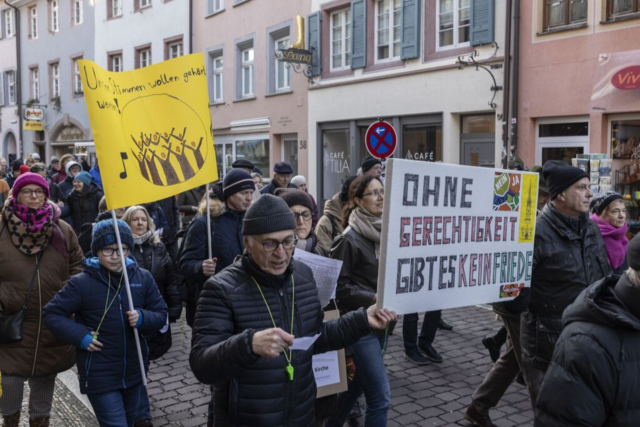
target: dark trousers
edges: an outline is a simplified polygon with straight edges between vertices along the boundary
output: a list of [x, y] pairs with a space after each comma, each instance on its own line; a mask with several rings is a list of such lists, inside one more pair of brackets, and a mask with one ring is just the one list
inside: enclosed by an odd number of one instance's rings
[[442, 314], [441, 310], [425, 312], [420, 334], [418, 337], [418, 328], [419, 314], [417, 313], [408, 314], [404, 315], [403, 324], [403, 336], [405, 352], [417, 351], [419, 346], [424, 348], [432, 344], [435, 338], [439, 322]]

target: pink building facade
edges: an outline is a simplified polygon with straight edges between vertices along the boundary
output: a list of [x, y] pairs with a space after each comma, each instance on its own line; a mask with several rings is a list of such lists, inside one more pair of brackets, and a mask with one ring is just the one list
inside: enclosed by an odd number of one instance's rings
[[308, 176], [307, 133], [307, 78], [276, 60], [275, 50], [287, 48], [298, 41], [298, 28], [296, 16], [300, 15], [306, 18], [310, 11], [310, 1], [289, 1], [285, 2], [238, 0], [201, 0], [193, 3], [193, 52], [205, 52], [209, 85], [209, 96], [217, 159], [222, 172], [227, 171], [235, 160], [245, 159], [250, 161], [261, 170], [265, 178], [271, 177], [274, 163], [285, 161], [292, 165], [295, 174]]

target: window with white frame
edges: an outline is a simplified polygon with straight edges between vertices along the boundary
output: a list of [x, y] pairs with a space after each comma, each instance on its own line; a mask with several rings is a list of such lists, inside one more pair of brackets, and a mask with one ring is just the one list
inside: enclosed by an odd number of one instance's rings
[[376, 3], [375, 35], [376, 39], [376, 61], [381, 61], [400, 58], [401, 42], [401, 24], [402, 0], [377, 0]]
[[51, 98], [60, 97], [60, 68], [58, 63], [56, 63], [51, 65]]
[[470, 36], [470, 0], [438, 0], [438, 44], [439, 48], [456, 47], [469, 44]]
[[14, 15], [13, 10], [9, 9], [4, 12], [5, 35], [5, 37], [11, 37], [15, 35], [14, 21], [13, 19]]
[[[284, 62], [277, 59], [275, 59], [275, 85], [276, 91], [282, 91], [289, 90], [291, 86], [291, 66]], [[275, 41], [275, 50], [283, 50], [288, 49], [290, 45], [290, 41], [289, 37], [285, 37]]]
[[343, 10], [332, 13], [331, 18], [331, 30], [330, 34], [331, 40], [330, 48], [331, 62], [330, 66], [331, 70], [337, 70], [349, 68], [351, 64], [351, 48], [350, 44], [351, 32], [351, 10], [348, 8]]
[[38, 100], [40, 96], [39, 91], [40, 91], [39, 78], [39, 69], [37, 68], [32, 68], [31, 71], [31, 99], [33, 99]]
[[50, 28], [52, 32], [58, 32], [59, 30], [59, 5], [57, 0], [52, 0], [50, 3], [50, 9], [51, 17]]
[[140, 0], [140, 8], [144, 8], [145, 7], [151, 6], [151, 0]]
[[171, 59], [179, 57], [183, 55], [183, 45], [182, 41], [177, 41], [179, 42], [174, 42], [169, 44], [168, 47], [168, 59]]
[[74, 25], [79, 25], [83, 23], [83, 0], [74, 0], [73, 3], [73, 21]]
[[222, 53], [220, 55], [213, 58], [213, 62], [212, 66], [213, 70], [213, 102], [219, 102], [223, 101], [224, 91], [224, 59]]
[[32, 6], [29, 11], [30, 27], [31, 38], [33, 39], [37, 39], [38, 37], [38, 25], [37, 6]]
[[120, 72], [123, 70], [122, 65], [122, 56], [123, 55], [120, 54], [116, 55], [111, 55], [109, 59], [110, 59], [110, 71], [116, 72]]
[[74, 66], [74, 91], [76, 95], [80, 95], [83, 94], [83, 89], [78, 61], [82, 59], [83, 58], [77, 58], [73, 60]]
[[210, 13], [214, 13], [220, 11], [224, 9], [224, 0], [208, 0], [210, 1], [210, 5], [209, 10], [210, 8]]
[[16, 104], [16, 82], [15, 71], [8, 71], [7, 73], [6, 71], [7, 87], [9, 103], [10, 104]]
[[151, 50], [149, 49], [143, 49], [138, 52], [138, 60], [139, 68], [143, 68], [148, 66], [151, 65]]
[[241, 92], [242, 98], [253, 97], [254, 95], [254, 50], [252, 46], [251, 48], [243, 50], [241, 53], [241, 75], [242, 83]]
[[112, 0], [111, 7], [112, 5], [111, 16], [113, 17], [117, 17], [122, 15], [122, 0]]

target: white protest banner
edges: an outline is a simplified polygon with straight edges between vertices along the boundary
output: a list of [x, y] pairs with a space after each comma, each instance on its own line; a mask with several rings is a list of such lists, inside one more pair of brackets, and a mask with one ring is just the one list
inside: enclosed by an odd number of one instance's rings
[[342, 267], [343, 262], [338, 260], [331, 259], [301, 250], [297, 250], [294, 255], [295, 259], [302, 262], [308, 266], [312, 271], [316, 284], [318, 290], [318, 294], [322, 307], [325, 307], [331, 299], [335, 298], [335, 293], [337, 285], [337, 281]]
[[459, 307], [510, 300], [517, 296], [524, 287], [530, 287], [533, 256], [538, 185], [538, 175], [534, 173], [394, 159], [390, 159], [387, 164], [378, 292], [378, 305], [403, 314]]

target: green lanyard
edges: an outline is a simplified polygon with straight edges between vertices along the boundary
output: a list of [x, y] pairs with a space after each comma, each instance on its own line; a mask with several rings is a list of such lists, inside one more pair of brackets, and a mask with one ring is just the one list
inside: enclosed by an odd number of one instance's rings
[[[288, 355], [286, 351], [282, 351], [288, 363], [285, 369], [288, 375], [290, 381], [292, 381], [294, 377], [294, 368], [291, 363], [292, 357], [292, 350], [290, 350]], [[274, 328], [278, 328], [276, 324], [268, 303], [262, 291], [260, 286], [253, 276], [250, 276], [258, 288], [261, 295], [266, 306], [274, 327]], [[293, 275], [291, 275], [292, 285], [292, 302], [291, 325], [291, 330], [290, 334], [293, 335], [294, 319], [295, 295], [295, 284], [294, 280]]]
[[101, 326], [105, 318], [107, 313], [113, 304], [119, 293], [124, 275], [124, 273], [121, 277], [116, 292], [111, 302], [112, 303], [108, 303], [110, 293], [111, 283], [111, 278], [109, 272], [109, 280], [107, 296], [105, 302], [105, 309], [101, 319], [93, 337], [95, 339], [97, 339], [99, 332]]

